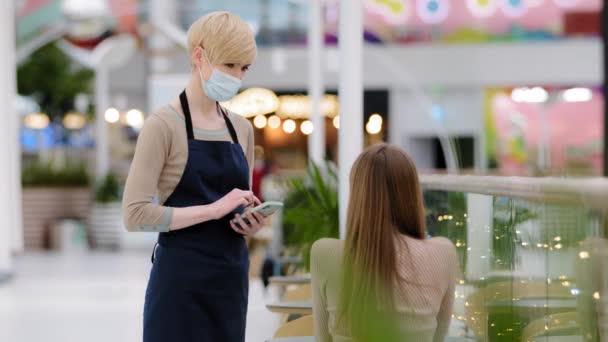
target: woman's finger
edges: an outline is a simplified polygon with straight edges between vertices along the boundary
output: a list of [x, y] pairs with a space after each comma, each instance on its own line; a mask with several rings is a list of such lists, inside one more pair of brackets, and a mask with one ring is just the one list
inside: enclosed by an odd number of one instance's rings
[[247, 235], [250, 233], [250, 229], [249, 224], [248, 224], [244, 221], [242, 216], [239, 214], [237, 214], [236, 217], [242, 231]]
[[261, 225], [264, 225], [265, 223], [265, 216], [257, 212], [253, 212], [252, 214], [257, 222]]
[[231, 228], [236, 232], [243, 235], [247, 235], [232, 221], [230, 221]]
[[253, 224], [257, 224], [260, 222], [257, 215], [254, 215], [258, 213], [253, 213], [250, 211], [249, 210], [246, 214], [246, 216], [249, 221], [253, 226]]
[[254, 194], [253, 197], [253, 201], [255, 205], [259, 205], [262, 204], [262, 203], [259, 198], [257, 198]]

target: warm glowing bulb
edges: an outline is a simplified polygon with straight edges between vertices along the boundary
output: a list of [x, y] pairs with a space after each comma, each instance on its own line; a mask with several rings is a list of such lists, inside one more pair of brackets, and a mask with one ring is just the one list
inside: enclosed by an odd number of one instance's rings
[[340, 127], [340, 116], [335, 116], [333, 120], [333, 124], [336, 129], [339, 129]]
[[296, 124], [293, 120], [289, 119], [283, 123], [283, 129], [285, 132], [286, 133], [290, 134], [294, 132], [296, 128]]
[[254, 122], [255, 127], [259, 129], [263, 129], [266, 125], [268, 120], [266, 118], [264, 115], [259, 115], [255, 117]]
[[369, 134], [374, 135], [379, 134], [382, 128], [382, 125], [377, 122], [375, 122], [369, 121], [366, 125], [366, 130]]
[[593, 98], [593, 94], [591, 90], [592, 89], [584, 88], [572, 88], [564, 91], [562, 96], [564, 101], [569, 102], [585, 102], [589, 101]]
[[50, 119], [49, 119], [48, 115], [47, 115], [43, 113], [32, 113], [25, 116], [24, 123], [27, 128], [34, 129], [44, 129], [48, 127], [50, 123]]
[[374, 114], [370, 116], [369, 121], [370, 122], [379, 123], [377, 124], [382, 125], [383, 121], [383, 119], [381, 115], [378, 114]]
[[139, 129], [143, 127], [144, 121], [143, 113], [140, 111], [136, 109], [132, 109], [127, 112], [126, 120], [128, 125], [136, 129]]
[[513, 101], [520, 103], [542, 103], [547, 101], [549, 96], [548, 92], [544, 88], [540, 87], [536, 87], [532, 88], [517, 88], [513, 89], [511, 96]]
[[120, 116], [120, 112], [115, 108], [108, 108], [105, 112], [104, 116], [106, 121], [110, 123], [115, 123], [119, 121]]
[[281, 120], [278, 116], [274, 115], [268, 119], [268, 126], [274, 129], [278, 128], [281, 124]]
[[300, 128], [302, 133], [306, 135], [308, 135], [312, 133], [314, 129], [313, 123], [311, 121], [307, 120], [306, 120], [304, 121], [303, 121]]
[[85, 116], [79, 113], [67, 113], [63, 120], [63, 124], [67, 129], [71, 129], [75, 130], [80, 129], [86, 124], [86, 120]]

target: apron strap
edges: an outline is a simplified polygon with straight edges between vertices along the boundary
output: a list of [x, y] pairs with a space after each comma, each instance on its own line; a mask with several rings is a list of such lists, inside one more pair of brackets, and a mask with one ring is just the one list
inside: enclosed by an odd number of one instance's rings
[[186, 91], [184, 90], [179, 96], [182, 109], [183, 113], [184, 113], [188, 140], [194, 140], [193, 126], [192, 124], [191, 115], [187, 98]]
[[[193, 127], [186, 91], [184, 89], [179, 96], [183, 114], [184, 112], [188, 140], [194, 140], [194, 136]], [[232, 140], [234, 144], [239, 144], [238, 135], [237, 137], [236, 131], [224, 108], [220, 106], [218, 102], [216, 102], [216, 106], [218, 111], [224, 119]]]
[[216, 101], [216, 105], [218, 110], [222, 115], [225, 121], [230, 134], [234, 144], [239, 144], [238, 135], [237, 137], [236, 131], [232, 123], [227, 114], [226, 110], [222, 107]]

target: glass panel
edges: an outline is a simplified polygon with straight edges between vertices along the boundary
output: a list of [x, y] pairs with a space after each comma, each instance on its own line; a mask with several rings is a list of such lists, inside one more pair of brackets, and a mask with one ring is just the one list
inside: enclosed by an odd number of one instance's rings
[[608, 252], [608, 242], [602, 213], [574, 204], [565, 205], [532, 202], [509, 198], [457, 192], [425, 191], [429, 235], [448, 237], [457, 248], [460, 264], [450, 337], [467, 338], [477, 341], [545, 341], [553, 339], [563, 341], [600, 341], [600, 332], [606, 330]]

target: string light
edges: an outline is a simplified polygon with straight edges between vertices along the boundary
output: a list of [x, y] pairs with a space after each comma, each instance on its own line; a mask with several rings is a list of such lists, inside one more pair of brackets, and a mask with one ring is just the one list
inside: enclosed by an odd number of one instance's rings
[[259, 115], [254, 118], [254, 126], [259, 129], [263, 129], [267, 125], [267, 121], [268, 121], [264, 115]]
[[274, 115], [268, 119], [268, 126], [273, 129], [279, 128], [281, 125], [281, 120], [278, 116]]
[[24, 124], [27, 128], [34, 129], [44, 129], [48, 127], [50, 123], [50, 119], [49, 119], [48, 115], [47, 115], [43, 113], [31, 113], [27, 115], [26, 115], [24, 119]]
[[294, 132], [296, 128], [296, 124], [293, 120], [289, 119], [283, 122], [283, 129], [285, 133], [290, 134]]
[[109, 108], [105, 111], [104, 116], [105, 120], [110, 123], [115, 123], [119, 121], [120, 117], [120, 112], [115, 108]]
[[135, 129], [140, 129], [143, 127], [144, 121], [143, 113], [139, 110], [135, 109], [132, 109], [127, 112], [126, 118], [127, 122], [128, 125]]
[[311, 121], [307, 120], [306, 120], [301, 123], [301, 128], [300, 126], [301, 131], [304, 135], [308, 135], [312, 133], [314, 129], [313, 123]]
[[587, 88], [571, 88], [563, 92], [562, 97], [565, 102], [586, 102], [592, 100], [593, 94], [591, 90]]
[[73, 112], [71, 112], [66, 114], [63, 120], [63, 124], [66, 128], [70, 129], [75, 130], [81, 129], [86, 124], [86, 120], [85, 116], [79, 113]]
[[548, 92], [541, 87], [527, 88], [517, 88], [513, 89], [511, 96], [512, 100], [519, 103], [542, 103], [548, 101]]

